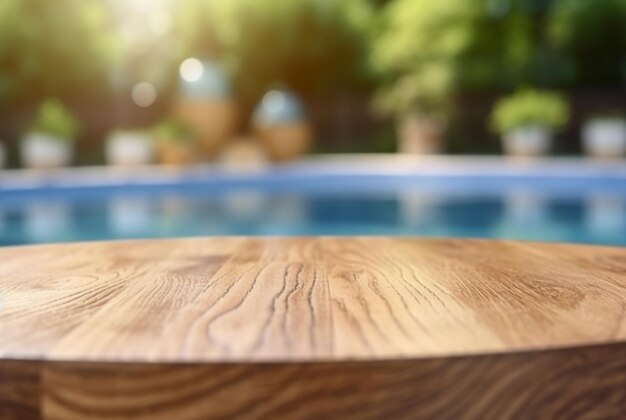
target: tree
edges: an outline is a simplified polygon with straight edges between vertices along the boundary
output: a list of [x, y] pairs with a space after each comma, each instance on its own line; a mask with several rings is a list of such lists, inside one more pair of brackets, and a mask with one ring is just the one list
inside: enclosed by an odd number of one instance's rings
[[567, 61], [573, 72], [572, 82], [577, 85], [588, 86], [614, 86], [622, 84], [626, 81], [626, 0], [557, 0], [551, 13], [550, 30], [551, 41], [566, 53]]
[[1, 0], [0, 8], [0, 101], [20, 99], [24, 100], [49, 96], [82, 95], [106, 91], [108, 66], [114, 47], [112, 40], [108, 35], [108, 16], [102, 1], [95, 0]]
[[[187, 9], [178, 13], [185, 23], [177, 25], [185, 40], [189, 55], [206, 54], [219, 58], [231, 73], [237, 94], [245, 101], [254, 103], [275, 83], [279, 82], [305, 96], [310, 96], [320, 92], [331, 92], [336, 88], [354, 86], [366, 80], [365, 62], [363, 58], [367, 50], [366, 33], [371, 13], [369, 3], [363, 0], [349, 0], [333, 2], [322, 2], [315, 0], [277, 0], [270, 2], [251, 0], [227, 0], [219, 1], [195, 0], [183, 6]], [[202, 26], [197, 24], [200, 16], [204, 22]]]
[[545, 42], [544, 32], [546, 8], [539, 7], [532, 0], [445, 0], [431, 1], [397, 0], [388, 4], [381, 18], [380, 31], [373, 45], [371, 59], [373, 66], [381, 76], [385, 87], [382, 93], [382, 106], [393, 113], [407, 112], [412, 108], [441, 108], [450, 96], [460, 91], [483, 90], [506, 90], [523, 84], [540, 85], [558, 85], [565, 73], [560, 59]]
[[381, 23], [372, 49], [371, 58], [373, 67], [382, 78], [384, 86], [378, 102], [385, 111], [395, 114], [402, 114], [416, 112], [431, 114], [441, 112], [454, 87], [456, 77], [455, 66], [461, 54], [468, 48], [474, 21], [478, 18], [473, 2], [452, 0], [426, 1], [398, 0], [389, 4], [384, 10]]

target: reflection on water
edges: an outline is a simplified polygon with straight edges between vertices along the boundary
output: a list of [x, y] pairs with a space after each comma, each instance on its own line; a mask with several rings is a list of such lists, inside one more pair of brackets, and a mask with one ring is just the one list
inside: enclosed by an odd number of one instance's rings
[[227, 193], [223, 197], [222, 203], [225, 214], [230, 215], [227, 217], [244, 222], [253, 222], [262, 219], [267, 201], [268, 197], [259, 191], [253, 190], [243, 190], [241, 191], [235, 191]]
[[610, 241], [613, 236], [620, 232], [626, 232], [626, 201], [624, 197], [614, 194], [603, 193], [605, 194], [594, 194], [586, 199], [584, 224], [591, 235], [601, 241], [605, 238]]
[[535, 191], [522, 189], [518, 190], [514, 190], [506, 194], [503, 200], [503, 212], [496, 229], [499, 237], [510, 237], [520, 239], [533, 240], [539, 238], [543, 240], [559, 240], [559, 224], [558, 220], [551, 220], [547, 197]]
[[504, 200], [504, 213], [503, 217], [504, 223], [512, 226], [521, 228], [540, 227], [545, 224], [549, 217], [547, 205], [547, 198], [538, 193], [531, 190], [515, 190], [506, 194]]
[[303, 231], [309, 219], [308, 208], [308, 203], [302, 196], [288, 196], [277, 196], [268, 201], [264, 216], [266, 221], [263, 225], [259, 233], [267, 235], [277, 234], [284, 235], [288, 235], [292, 232]]
[[112, 232], [115, 236], [124, 237], [133, 237], [150, 236], [155, 225], [154, 215], [151, 205], [151, 201], [144, 197], [139, 197], [123, 196], [121, 197], [115, 197], [108, 202], [108, 216]]
[[612, 244], [626, 245], [626, 195], [610, 193], [578, 197], [558, 198], [529, 189], [514, 189], [503, 195], [485, 195], [424, 192], [412, 187], [399, 191], [324, 193], [271, 193], [253, 189], [241, 189], [227, 192], [196, 190], [192, 191], [162, 191], [156, 194], [121, 194], [107, 193], [88, 198], [79, 196], [71, 198], [52, 197], [45, 200], [0, 205], [0, 245], [71, 241], [216, 235], [400, 235], [477, 237]]
[[[193, 208], [189, 205], [188, 201], [181, 197], [177, 196], [166, 196], [159, 202], [158, 216], [158, 229], [161, 236], [176, 236], [183, 232], [189, 231], [193, 225]], [[205, 212], [205, 218], [211, 221], [211, 212]]]
[[[525, 189], [520, 189], [507, 193], [504, 199], [504, 209], [495, 237], [534, 241], [572, 242], [589, 243], [595, 243], [594, 239], [586, 234], [581, 218], [584, 202], [582, 198], [573, 200], [569, 198], [565, 200], [552, 199], [547, 194]], [[626, 241], [620, 232], [616, 232], [615, 237], [610, 239], [609, 243], [617, 244]]]
[[28, 203], [24, 209], [26, 231], [28, 238], [34, 242], [50, 242], [71, 240], [73, 229], [71, 217], [71, 207], [69, 203], [60, 201], [44, 201]]
[[408, 189], [410, 190], [400, 192], [398, 198], [400, 206], [400, 211], [401, 223], [410, 227], [423, 227], [436, 224], [440, 213], [437, 207], [442, 202], [442, 197], [429, 193], [422, 192], [418, 189]]

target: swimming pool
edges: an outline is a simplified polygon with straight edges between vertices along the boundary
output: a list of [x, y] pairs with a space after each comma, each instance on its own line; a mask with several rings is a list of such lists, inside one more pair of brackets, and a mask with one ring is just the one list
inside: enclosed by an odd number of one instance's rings
[[626, 167], [622, 162], [598, 163], [576, 160], [549, 160], [531, 163], [513, 163], [495, 159], [385, 157], [320, 159], [289, 165], [241, 173], [209, 166], [196, 167], [180, 171], [153, 167], [132, 172], [107, 168], [89, 168], [59, 171], [53, 174], [42, 174], [6, 171], [0, 179], [0, 245], [140, 238], [229, 235], [396, 235], [497, 238], [618, 245], [626, 246]]

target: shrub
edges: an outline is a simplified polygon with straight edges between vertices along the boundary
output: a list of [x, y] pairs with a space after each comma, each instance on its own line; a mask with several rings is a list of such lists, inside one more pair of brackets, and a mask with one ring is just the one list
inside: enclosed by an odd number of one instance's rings
[[113, 39], [108, 22], [109, 15], [106, 3], [98, 0], [0, 0], [0, 102], [14, 103], [15, 101], [30, 102], [46, 96], [64, 97], [92, 95], [100, 98], [103, 93], [107, 93], [109, 84], [107, 75], [112, 61]]
[[448, 98], [453, 91], [456, 74], [456, 61], [467, 46], [470, 38], [473, 9], [464, 2], [460, 3], [453, 0], [447, 0], [427, 2], [415, 2], [411, 0], [400, 0], [387, 4], [381, 19], [381, 29], [374, 42], [370, 59], [374, 70], [382, 77], [384, 86], [379, 93], [375, 103], [382, 112], [398, 115], [414, 112], [430, 114], [444, 112]]
[[36, 116], [30, 128], [30, 131], [44, 133], [54, 137], [62, 141], [72, 141], [80, 129], [80, 125], [77, 119], [56, 99], [48, 99], [40, 105]]
[[376, 104], [385, 112], [395, 114], [424, 110], [429, 113], [450, 113], [453, 96], [461, 92], [488, 90], [510, 89], [520, 85], [552, 82], [560, 76], [560, 66], [555, 65], [545, 66], [535, 51], [535, 25], [540, 25], [536, 16], [527, 9], [521, 1], [505, 1], [479, 0], [471, 1], [445, 0], [429, 1], [398, 0], [388, 3], [381, 15], [379, 32], [374, 40], [370, 57], [373, 68], [381, 77], [384, 86]]
[[189, 126], [175, 119], [166, 119], [157, 124], [154, 128], [153, 131], [155, 137], [158, 141], [170, 143], [188, 143], [194, 139], [194, 132]]
[[554, 92], [529, 89], [523, 89], [507, 97], [500, 99], [496, 104], [490, 117], [490, 128], [496, 132], [501, 134], [525, 125], [540, 125], [552, 129], [557, 129], [563, 127], [567, 122], [569, 118], [569, 107], [565, 99], [560, 95]]
[[550, 42], [563, 51], [573, 74], [573, 81], [576, 85], [605, 87], [619, 85], [626, 81], [626, 19], [626, 0], [569, 0], [554, 2], [554, 6], [551, 11], [551, 17], [548, 28]]

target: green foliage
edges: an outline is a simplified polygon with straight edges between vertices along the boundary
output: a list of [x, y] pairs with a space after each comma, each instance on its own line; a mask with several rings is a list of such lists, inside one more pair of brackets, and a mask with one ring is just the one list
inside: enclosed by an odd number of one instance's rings
[[104, 2], [97, 0], [1, 0], [0, 8], [0, 100], [30, 99], [52, 96], [93, 93], [101, 93], [106, 85], [107, 69], [113, 47], [107, 26], [107, 16]]
[[374, 68], [382, 79], [383, 87], [378, 104], [383, 110], [395, 114], [417, 111], [450, 113], [451, 96], [460, 92], [511, 89], [521, 85], [553, 86], [561, 84], [568, 74], [568, 69], [562, 58], [546, 40], [543, 31], [546, 8], [552, 3], [538, 2], [527, 0], [443, 0], [433, 1], [397, 0], [389, 3], [381, 17], [380, 30], [374, 41], [370, 58]]
[[[452, 114], [455, 95], [470, 91], [506, 91], [522, 86], [558, 87], [617, 86], [626, 80], [626, 0], [271, 0], [152, 0], [148, 2], [121, 0], [0, 0], [0, 102], [15, 104], [50, 97], [64, 98], [76, 95], [99, 98], [109, 90], [113, 79], [125, 94], [135, 81], [149, 81], [158, 87], [160, 97], [167, 97], [167, 81], [176, 81], [179, 62], [190, 56], [213, 58], [223, 64], [231, 75], [236, 97], [250, 110], [268, 89], [281, 84], [293, 90], [306, 101], [317, 96], [331, 96], [341, 90], [370, 92], [373, 71], [381, 88], [375, 99], [378, 108], [394, 116], [414, 111], [443, 117]], [[172, 20], [160, 32], [158, 22]]]
[[201, 58], [214, 58], [221, 55], [222, 50], [223, 38], [229, 35], [219, 28], [226, 24], [219, 21], [225, 17], [223, 10], [224, 8], [223, 1], [189, 0], [183, 2], [177, 2], [173, 11], [174, 21], [174, 25], [173, 29], [174, 35], [178, 40], [178, 47], [177, 58], [181, 61], [187, 57], [194, 56]]
[[[367, 46], [367, 32], [372, 12], [366, 0], [322, 1], [314, 0], [276, 0], [269, 2], [254, 0], [193, 0], [180, 5], [178, 28], [185, 43], [187, 55], [203, 55], [219, 58], [231, 75], [237, 95], [248, 103], [254, 103], [278, 81], [303, 96], [330, 93], [339, 88], [348, 88], [365, 84], [367, 76], [364, 58]], [[202, 26], [195, 23], [203, 19]]]
[[395, 114], [401, 114], [409, 112], [443, 112], [448, 98], [453, 91], [456, 74], [454, 70], [455, 62], [467, 46], [470, 38], [475, 11], [472, 2], [459, 2], [455, 0], [425, 1], [398, 0], [389, 4], [382, 17], [381, 29], [374, 42], [371, 55], [371, 60], [374, 70], [385, 79], [385, 86], [378, 97], [377, 104], [384, 111]]
[[427, 115], [442, 117], [448, 114], [451, 107], [452, 74], [449, 67], [433, 63], [422, 67], [419, 72], [411, 72], [397, 78], [396, 82], [389, 84], [376, 95], [374, 105], [384, 113], [399, 116], [415, 112]]
[[458, 87], [464, 90], [494, 90], [511, 89], [524, 84], [541, 85], [554, 83], [560, 76], [560, 65], [554, 62], [551, 52], [544, 49], [541, 32], [542, 20], [529, 6], [534, 0], [476, 0], [472, 2], [476, 7], [466, 48], [459, 55], [456, 65]]
[[73, 141], [76, 135], [80, 129], [80, 125], [77, 119], [63, 106], [61, 102], [55, 99], [46, 99], [40, 106], [33, 122], [29, 130], [33, 132], [45, 133], [61, 141]]
[[374, 67], [379, 71], [393, 75], [403, 74], [414, 71], [424, 65], [435, 62], [444, 64], [448, 64], [453, 60], [467, 47], [472, 29], [472, 22], [475, 18], [476, 12], [472, 2], [460, 2], [456, 0], [426, 1], [398, 0], [390, 3], [384, 12], [382, 30], [374, 45], [372, 57]]
[[492, 87], [513, 83], [523, 78], [519, 73], [529, 59], [531, 44], [528, 34], [528, 23], [524, 15], [511, 9], [515, 1], [508, 3], [504, 14], [497, 10], [493, 11], [493, 0], [460, 1], [456, 0], [422, 1], [399, 0], [389, 3], [382, 17], [382, 28], [374, 42], [371, 55], [371, 61], [374, 68], [382, 78], [384, 86], [377, 100], [378, 107], [391, 114], [403, 114], [409, 112], [418, 112], [443, 115], [451, 113], [451, 96], [462, 89]]
[[194, 132], [189, 126], [175, 119], [167, 119], [158, 123], [153, 130], [154, 136], [158, 141], [176, 143], [187, 143], [194, 140]]
[[[176, 2], [171, 0], [105, 0], [105, 4], [111, 21], [110, 37], [114, 45], [109, 66], [111, 79], [118, 94], [128, 92], [134, 84], [141, 82], [148, 82], [155, 86], [161, 95], [167, 92], [170, 87], [170, 83], [174, 80], [181, 58], [179, 48], [180, 40], [174, 36], [172, 29], [172, 15], [178, 5], [187, 3], [187, 1]], [[198, 21], [194, 24], [200, 27], [206, 26], [206, 22]]]
[[567, 122], [569, 118], [569, 108], [565, 99], [560, 95], [554, 92], [525, 89], [517, 92], [507, 97], [500, 99], [496, 104], [490, 117], [490, 128], [496, 132], [501, 134], [525, 125], [539, 125], [554, 129], [562, 128]]
[[626, 0], [556, 0], [551, 14], [549, 32], [551, 42], [564, 51], [569, 65], [573, 70], [575, 83], [587, 86], [613, 86], [626, 81]]

